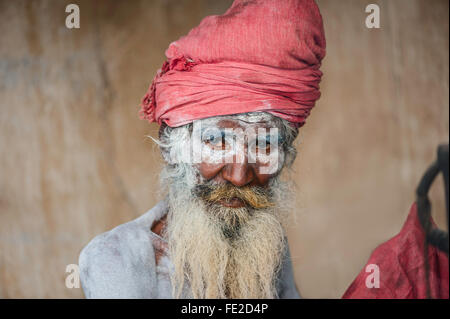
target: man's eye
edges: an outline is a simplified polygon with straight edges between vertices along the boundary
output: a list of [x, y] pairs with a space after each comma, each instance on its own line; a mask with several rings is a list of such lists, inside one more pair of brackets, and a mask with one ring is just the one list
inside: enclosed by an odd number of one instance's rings
[[220, 132], [206, 132], [203, 136], [202, 141], [203, 139], [203, 142], [212, 146], [221, 146], [224, 138], [222, 133]]
[[222, 138], [221, 136], [217, 136], [211, 135], [207, 138], [207, 142], [213, 144], [220, 144], [218, 143], [222, 142]]
[[270, 136], [263, 139], [258, 139], [256, 142], [256, 144], [257, 148], [261, 149], [262, 148], [266, 148], [264, 149], [270, 148]]

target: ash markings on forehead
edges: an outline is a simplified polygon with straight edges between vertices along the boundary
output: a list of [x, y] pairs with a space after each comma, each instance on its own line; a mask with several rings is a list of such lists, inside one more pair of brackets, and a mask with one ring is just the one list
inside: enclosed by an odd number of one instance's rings
[[209, 126], [216, 126], [222, 121], [226, 120], [230, 120], [239, 121], [239, 124], [244, 127], [247, 126], [252, 126], [256, 124], [263, 124], [267, 127], [274, 127], [274, 128], [279, 126], [274, 116], [268, 113], [262, 112], [253, 112], [249, 113], [231, 115], [212, 117], [201, 120], [202, 125]]

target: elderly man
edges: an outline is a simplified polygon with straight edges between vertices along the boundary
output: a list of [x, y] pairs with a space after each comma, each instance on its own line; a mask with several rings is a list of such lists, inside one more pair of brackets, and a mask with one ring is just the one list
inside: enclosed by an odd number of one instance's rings
[[293, 142], [319, 96], [320, 66], [325, 53], [325, 40], [320, 12], [313, 0], [253, 1], [236, 0], [225, 14], [206, 18], [186, 36], [171, 44], [166, 52], [167, 60], [157, 74], [142, 103], [141, 116], [161, 125], [157, 142], [167, 164], [161, 173], [161, 182], [168, 194], [166, 198], [142, 216], [96, 237], [82, 251], [79, 262], [83, 289], [87, 298], [300, 298], [294, 280], [290, 256], [284, 231], [288, 214], [292, 212], [291, 185], [281, 175], [284, 167], [289, 167], [297, 155]]

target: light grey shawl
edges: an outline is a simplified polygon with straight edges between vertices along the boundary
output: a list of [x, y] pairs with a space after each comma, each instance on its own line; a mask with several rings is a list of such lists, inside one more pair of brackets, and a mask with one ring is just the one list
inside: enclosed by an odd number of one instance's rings
[[[82, 250], [79, 259], [80, 277], [83, 290], [87, 298], [172, 298], [172, 287], [169, 276], [173, 268], [168, 256], [163, 256], [156, 266], [155, 255], [155, 250], [163, 239], [151, 231], [151, 226], [167, 213], [167, 205], [166, 201], [161, 201], [153, 208], [138, 218], [97, 236]], [[277, 283], [278, 298], [300, 298], [294, 282], [293, 272], [289, 249], [287, 247]], [[192, 298], [187, 286], [182, 295], [185, 298]]]

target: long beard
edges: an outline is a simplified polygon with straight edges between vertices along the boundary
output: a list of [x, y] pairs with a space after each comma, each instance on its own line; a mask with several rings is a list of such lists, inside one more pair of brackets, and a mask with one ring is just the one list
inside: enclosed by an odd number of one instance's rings
[[246, 195], [237, 190], [228, 189], [229, 196], [242, 196], [247, 205], [240, 208], [230, 208], [214, 203], [220, 193], [224, 194], [223, 188], [202, 184], [200, 188], [192, 180], [194, 174], [184, 174], [175, 177], [166, 171], [166, 176], [171, 176], [169, 188], [169, 210], [167, 227], [164, 233], [168, 241], [170, 259], [175, 267], [171, 278], [174, 298], [184, 297], [183, 291], [191, 292], [193, 298], [277, 298], [276, 280], [286, 246], [283, 225], [287, 212], [283, 208], [290, 189], [276, 178], [269, 184], [269, 189], [266, 194], [260, 189], [245, 189]]

